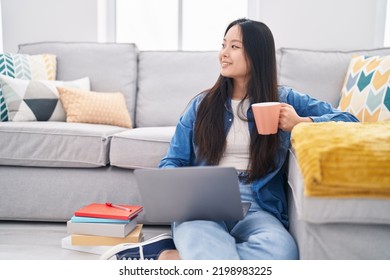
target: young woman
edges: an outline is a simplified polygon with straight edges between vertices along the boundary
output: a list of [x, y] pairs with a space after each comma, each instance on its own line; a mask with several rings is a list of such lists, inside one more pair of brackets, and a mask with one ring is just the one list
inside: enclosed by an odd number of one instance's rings
[[[249, 213], [240, 221], [231, 222], [198, 220], [172, 223], [174, 246], [167, 236], [144, 245], [144, 249], [155, 252], [155, 257], [162, 259], [298, 259], [298, 251], [294, 240], [288, 231], [288, 219], [285, 189], [286, 184], [284, 167], [290, 144], [290, 131], [300, 122], [359, 121], [350, 114], [336, 110], [329, 104], [299, 93], [288, 87], [278, 87], [274, 40], [270, 29], [263, 23], [245, 19], [239, 19], [229, 24], [224, 35], [219, 57], [221, 67], [220, 76], [213, 87], [192, 100], [179, 122], [167, 153], [160, 163], [161, 168], [207, 165], [234, 166], [237, 170], [242, 201], [251, 201]], [[250, 104], [275, 101], [282, 103], [278, 133], [273, 135], [258, 135]]]

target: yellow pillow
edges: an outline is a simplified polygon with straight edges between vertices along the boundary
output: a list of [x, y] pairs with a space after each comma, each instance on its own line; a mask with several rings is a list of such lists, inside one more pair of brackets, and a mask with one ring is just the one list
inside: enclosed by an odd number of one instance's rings
[[89, 123], [111, 125], [131, 128], [132, 124], [123, 94], [119, 92], [97, 92], [82, 90], [74, 88], [57, 87], [61, 101], [67, 116], [66, 121], [68, 122]]

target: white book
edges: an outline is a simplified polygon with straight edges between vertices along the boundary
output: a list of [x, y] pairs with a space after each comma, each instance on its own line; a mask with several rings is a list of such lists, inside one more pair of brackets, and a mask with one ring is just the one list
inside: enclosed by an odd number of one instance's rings
[[67, 232], [70, 234], [94, 235], [98, 236], [119, 237], [126, 237], [137, 225], [137, 218], [133, 218], [130, 222], [125, 224], [105, 223], [77, 223], [70, 220], [67, 223]]
[[111, 246], [86, 246], [72, 245], [71, 236], [67, 236], [61, 240], [61, 247], [64, 249], [72, 250], [77, 251], [89, 253], [99, 255], [101, 255], [113, 247]]

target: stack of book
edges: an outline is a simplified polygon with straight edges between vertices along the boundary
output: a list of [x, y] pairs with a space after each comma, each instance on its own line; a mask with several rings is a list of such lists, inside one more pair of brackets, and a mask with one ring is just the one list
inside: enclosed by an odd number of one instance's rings
[[74, 215], [67, 223], [67, 231], [70, 235], [62, 239], [62, 248], [98, 254], [102, 254], [111, 247], [121, 243], [137, 243], [142, 241], [142, 224], [138, 224], [137, 219], [138, 214], [143, 210], [143, 206], [129, 205], [117, 205], [109, 203], [104, 204], [98, 203], [93, 203], [75, 211]]

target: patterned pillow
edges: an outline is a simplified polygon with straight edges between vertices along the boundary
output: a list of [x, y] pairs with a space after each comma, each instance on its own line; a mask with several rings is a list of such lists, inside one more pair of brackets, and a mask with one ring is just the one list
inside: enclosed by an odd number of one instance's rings
[[[15, 78], [27, 80], [33, 80], [37, 79], [42, 80], [56, 80], [56, 56], [51, 54], [33, 55], [22, 54], [4, 53], [0, 53], [0, 74]], [[0, 121], [8, 121], [8, 113], [5, 101], [0, 87]]]
[[131, 128], [132, 124], [129, 113], [127, 108], [125, 99], [123, 94], [119, 92], [96, 92], [83, 90], [72, 88], [58, 87], [59, 94], [67, 116], [67, 122], [76, 122], [111, 125]]
[[390, 121], [390, 56], [373, 56], [369, 57], [365, 56], [354, 56], [351, 61], [349, 66], [342, 90], [339, 105], [339, 110], [347, 111], [355, 115], [361, 122]]
[[14, 79], [0, 74], [0, 83], [5, 101], [6, 105], [8, 108], [10, 121], [66, 121], [66, 115], [62, 104], [59, 100], [57, 86], [67, 86], [80, 88], [86, 90], [90, 90], [90, 83], [89, 78], [84, 78], [72, 81], [65, 81], [31, 80]]

